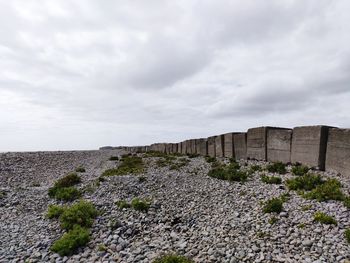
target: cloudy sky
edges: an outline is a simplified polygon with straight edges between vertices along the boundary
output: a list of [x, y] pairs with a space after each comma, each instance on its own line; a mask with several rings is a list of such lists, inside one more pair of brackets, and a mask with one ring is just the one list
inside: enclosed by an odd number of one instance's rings
[[227, 0], [176, 0], [119, 1], [115, 0], [49, 0], [0, 0], [0, 151], [56, 150], [73, 149], [94, 149], [104, 145], [133, 145], [157, 142], [175, 142], [190, 138], [204, 137], [231, 131], [243, 131], [251, 127], [266, 125], [289, 127], [314, 124], [324, 124], [350, 128], [350, 1], [298, 0], [239, 1]]

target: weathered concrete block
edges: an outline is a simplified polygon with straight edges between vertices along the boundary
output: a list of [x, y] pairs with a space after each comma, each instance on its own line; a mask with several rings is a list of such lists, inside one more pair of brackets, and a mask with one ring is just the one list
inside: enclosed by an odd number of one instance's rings
[[181, 153], [182, 151], [181, 147], [182, 147], [181, 141], [180, 143], [177, 143], [177, 153]]
[[292, 141], [291, 162], [294, 163], [298, 162], [312, 167], [316, 167], [324, 171], [325, 165], [326, 149], [327, 145], [327, 141], [329, 126], [304, 126], [302, 127], [295, 127], [293, 130]]
[[234, 158], [234, 150], [233, 137], [234, 133], [228, 133], [224, 134], [224, 157], [230, 158]]
[[325, 167], [327, 171], [335, 171], [340, 173], [345, 176], [350, 177], [350, 129], [346, 129], [330, 128], [328, 134], [328, 138], [326, 156], [326, 165]]
[[266, 130], [267, 132], [267, 127], [256, 127], [258, 128], [254, 128], [248, 129], [247, 136], [247, 158], [261, 160], [266, 160], [267, 154], [266, 141], [267, 143], [267, 135]]
[[186, 154], [186, 141], [182, 141], [184, 142], [181, 142], [181, 152], [182, 154]]
[[217, 137], [216, 135], [215, 142], [215, 156], [218, 157], [224, 157], [224, 146], [225, 148], [224, 141], [224, 135], [218, 135]]
[[291, 129], [279, 128], [274, 128], [272, 127], [267, 129], [267, 160], [271, 162], [275, 162], [279, 161], [285, 163], [289, 163], [291, 160], [291, 147], [292, 135], [292, 131]]
[[191, 152], [192, 154], [196, 154], [197, 153], [196, 150], [196, 139], [192, 139], [190, 140], [191, 144]]
[[172, 144], [170, 143], [166, 143], [165, 146], [165, 153], [169, 154], [170, 152], [171, 154], [172, 148]]
[[208, 148], [207, 139], [203, 138], [199, 139], [196, 139], [196, 153], [202, 156], [207, 156], [208, 154]]
[[247, 133], [236, 133], [234, 134], [233, 135], [234, 152], [234, 156], [235, 160], [247, 159]]
[[172, 143], [172, 151], [170, 152], [175, 153], [179, 152], [178, 151], [177, 147], [178, 149], [178, 144], [176, 143]]
[[210, 136], [212, 137], [208, 137], [208, 155], [212, 157], [216, 157], [216, 151], [215, 140], [216, 136]]

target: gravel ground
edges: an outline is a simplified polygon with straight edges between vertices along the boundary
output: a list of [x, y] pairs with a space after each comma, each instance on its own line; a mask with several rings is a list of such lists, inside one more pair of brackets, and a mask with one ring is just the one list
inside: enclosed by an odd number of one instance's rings
[[[148, 168], [143, 176], [147, 179], [141, 183], [137, 176], [119, 176], [109, 177], [97, 187], [92, 185], [105, 169], [114, 167], [119, 163], [108, 160], [110, 156], [124, 153], [118, 150], [110, 151], [97, 151], [14, 153], [0, 154], [0, 189], [3, 194], [0, 198], [0, 262], [151, 262], [157, 255], [173, 252], [191, 257], [196, 262], [347, 262], [350, 257], [350, 245], [344, 240], [344, 230], [350, 227], [350, 211], [344, 207], [342, 203], [334, 201], [324, 202], [305, 200], [292, 191], [289, 199], [284, 205], [284, 211], [278, 215], [263, 214], [261, 202], [288, 192], [283, 185], [269, 185], [261, 182], [258, 171], [244, 184], [218, 180], [207, 176], [210, 166], [203, 157], [192, 158], [190, 163], [179, 171], [160, 168], [155, 165], [156, 158], [144, 158]], [[86, 190], [83, 197], [93, 202], [101, 212], [92, 228], [92, 237], [87, 247], [81, 249], [72, 257], [62, 257], [50, 251], [51, 244], [63, 234], [57, 221], [45, 219], [45, 215], [48, 205], [56, 202], [48, 198], [47, 190], [58, 179], [79, 166], [85, 167], [86, 172], [81, 174], [83, 182], [78, 187]], [[148, 198], [153, 202], [147, 214], [131, 209], [119, 209], [114, 202], [123, 199], [130, 200], [135, 197]], [[324, 225], [313, 222], [313, 214], [317, 211], [321, 211], [335, 217], [338, 222], [336, 226]], [[344, 192], [349, 193], [350, 181], [345, 178], [337, 177], [342, 183]], [[247, 161], [248, 166], [255, 164], [266, 166], [265, 162]], [[319, 172], [326, 177], [336, 177], [335, 173]], [[293, 177], [290, 172], [281, 176], [283, 180]], [[270, 224], [269, 220], [274, 216], [279, 220], [274, 224]], [[103, 244], [107, 251], [99, 251], [98, 247]], [[311, 206], [304, 212], [306, 206]]]

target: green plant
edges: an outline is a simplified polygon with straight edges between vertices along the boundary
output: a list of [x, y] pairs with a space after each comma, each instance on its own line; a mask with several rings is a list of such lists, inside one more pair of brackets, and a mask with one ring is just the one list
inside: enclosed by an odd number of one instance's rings
[[[62, 188], [59, 188], [55, 189], [54, 194], [50, 196], [55, 198], [58, 200], [67, 201], [72, 201], [81, 197], [81, 192], [77, 189], [74, 187], [66, 187]], [[50, 195], [50, 191], [49, 194]]]
[[116, 202], [116, 205], [121, 209], [126, 208], [130, 208], [131, 205], [126, 201], [124, 200], [120, 200]]
[[221, 165], [217, 167], [213, 168], [208, 172], [208, 176], [219, 179], [223, 180], [236, 181], [243, 182], [247, 180], [248, 176], [247, 172], [235, 169], [235, 166], [230, 164], [231, 165], [225, 166]]
[[227, 178], [227, 171], [222, 167], [212, 168], [208, 173], [208, 176], [219, 179], [224, 180]]
[[268, 222], [270, 222], [268, 223], [272, 225], [278, 222], [278, 218], [273, 216], [273, 217], [270, 218]]
[[138, 178], [138, 182], [141, 183], [147, 181], [147, 178], [143, 176], [139, 176]]
[[248, 179], [248, 175], [247, 172], [243, 171], [235, 170], [228, 170], [226, 174], [226, 179], [230, 181], [244, 182]]
[[277, 198], [273, 198], [271, 199], [266, 201], [264, 205], [263, 210], [266, 213], [273, 213], [271, 212], [280, 213], [283, 209], [283, 201], [281, 199]]
[[99, 176], [97, 180], [100, 182], [102, 182], [106, 181], [106, 178], [105, 177], [101, 175], [102, 176]]
[[38, 182], [33, 182], [32, 185], [34, 187], [39, 187], [40, 185], [40, 183]]
[[346, 196], [345, 198], [344, 196], [343, 203], [346, 208], [350, 208], [350, 196]]
[[128, 156], [122, 156], [120, 165], [116, 168], [108, 169], [102, 173], [102, 176], [127, 175], [125, 174], [138, 174], [143, 172], [144, 170], [144, 163], [141, 157], [136, 156], [132, 156], [126, 155]]
[[173, 254], [169, 254], [157, 258], [152, 262], [155, 263], [195, 263], [192, 260], [186, 257]]
[[256, 236], [259, 238], [264, 238], [270, 236], [269, 233], [263, 232], [264, 231], [260, 231], [256, 233]]
[[304, 174], [306, 175], [302, 176], [287, 180], [286, 182], [287, 186], [290, 190], [304, 190], [308, 191], [313, 189], [317, 187], [319, 185], [323, 184], [323, 181], [320, 175], [314, 174]]
[[262, 170], [261, 166], [257, 165], [252, 165], [250, 168], [250, 170], [254, 172], [259, 171], [260, 171]]
[[89, 230], [85, 229], [78, 225], [73, 225], [75, 226], [71, 230], [64, 234], [61, 238], [54, 242], [54, 243], [51, 248], [52, 251], [57, 253], [61, 256], [67, 256], [73, 254], [77, 249], [78, 248], [83, 246], [88, 243], [90, 239], [90, 235]]
[[302, 211], [307, 211], [311, 209], [312, 207], [312, 205], [303, 205], [301, 208]]
[[304, 229], [306, 226], [306, 224], [304, 223], [300, 223], [298, 226], [299, 229]]
[[309, 167], [302, 165], [296, 165], [292, 167], [292, 173], [297, 176], [302, 176], [308, 173], [309, 169]]
[[50, 219], [54, 218], [58, 218], [62, 215], [66, 208], [66, 207], [59, 205], [49, 205], [48, 210], [46, 216], [46, 217]]
[[119, 159], [119, 157], [117, 156], [112, 156], [108, 159], [111, 161], [118, 161]]
[[80, 166], [81, 167], [77, 167], [75, 171], [75, 172], [80, 173], [85, 173], [86, 171], [86, 169], [85, 168]]
[[286, 174], [284, 173], [288, 172], [286, 170], [286, 165], [284, 163], [280, 162], [278, 162], [271, 164], [267, 165], [267, 170], [272, 173]]
[[103, 244], [99, 244], [98, 247], [98, 251], [103, 251], [101, 252], [106, 251], [107, 251], [107, 247]]
[[55, 186], [61, 188], [66, 187], [70, 187], [80, 183], [81, 181], [80, 175], [79, 177], [77, 173], [70, 173], [65, 176], [59, 179], [55, 184]]
[[131, 202], [131, 207], [136, 210], [144, 212], [147, 212], [150, 206], [150, 204], [149, 203], [138, 198], [134, 198]]
[[77, 203], [65, 209], [60, 218], [61, 227], [68, 230], [73, 228], [74, 225], [79, 225], [83, 227], [91, 227], [93, 223], [93, 219], [97, 216], [97, 211], [93, 204], [89, 202], [82, 200]]
[[344, 199], [344, 195], [341, 189], [341, 185], [339, 181], [336, 179], [328, 179], [328, 180], [323, 183], [323, 184], [319, 185], [308, 193], [304, 193], [304, 197], [311, 199], [315, 199], [319, 201], [336, 200], [342, 200]]
[[190, 158], [196, 158], [200, 156], [199, 154], [189, 154], [188, 152], [187, 156]]
[[290, 198], [290, 193], [288, 192], [281, 194], [279, 198], [283, 201], [281, 202], [287, 202]]
[[270, 176], [262, 175], [261, 178], [262, 182], [269, 184], [281, 184], [282, 180], [280, 177]]
[[337, 223], [337, 221], [333, 217], [326, 214], [322, 212], [316, 212], [314, 215], [314, 221], [319, 222], [323, 224], [332, 224], [336, 225]]
[[206, 156], [205, 159], [208, 163], [212, 163], [217, 161], [216, 158], [217, 157]]
[[350, 228], [346, 229], [344, 233], [345, 238], [349, 244], [350, 242], [350, 229], [348, 229]]

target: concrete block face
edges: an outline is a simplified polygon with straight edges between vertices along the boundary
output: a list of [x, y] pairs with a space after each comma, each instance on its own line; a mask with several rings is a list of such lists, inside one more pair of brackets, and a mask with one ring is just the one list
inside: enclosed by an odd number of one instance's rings
[[335, 171], [341, 173], [341, 174], [350, 178], [350, 129], [346, 129], [330, 128], [328, 134], [328, 138], [326, 156], [326, 165], [325, 167], [327, 171]]
[[247, 158], [251, 159], [262, 160], [266, 160], [267, 154], [267, 147], [266, 149], [267, 141], [267, 132], [266, 134], [267, 128], [265, 127], [257, 127], [259, 128], [254, 128], [248, 129], [247, 136]]
[[179, 143], [177, 143], [177, 153], [181, 153], [181, 142]]
[[228, 133], [224, 134], [224, 157], [230, 158], [234, 158], [234, 152], [233, 137], [234, 133]]
[[224, 142], [224, 135], [218, 135], [217, 137], [216, 135], [215, 142], [215, 153], [216, 157], [224, 157], [224, 150], [225, 152], [224, 147], [225, 147]]
[[197, 153], [196, 150], [196, 140], [194, 139], [189, 140], [191, 141], [191, 152], [192, 154], [196, 154]]
[[172, 151], [170, 152], [175, 153], [179, 152], [178, 151], [177, 147], [178, 149], [178, 144], [177, 143], [173, 143], [172, 146]]
[[208, 148], [207, 139], [196, 139], [196, 153], [202, 156], [207, 156], [208, 154]]
[[182, 141], [184, 142], [181, 142], [181, 152], [182, 154], [186, 154], [186, 141]]
[[212, 157], [216, 157], [216, 151], [215, 140], [216, 136], [211, 136], [213, 137], [208, 137], [208, 155]]
[[298, 162], [309, 166], [318, 168], [324, 170], [325, 166], [325, 162], [326, 152], [327, 143], [328, 131], [330, 127], [326, 126], [304, 126], [302, 127], [297, 127], [293, 128], [292, 143], [291, 162], [294, 163]]
[[237, 133], [233, 134], [234, 155], [234, 158], [237, 160], [243, 159], [247, 159], [247, 133]]
[[280, 162], [287, 163], [291, 162], [291, 148], [292, 134], [292, 130], [290, 129], [280, 129], [271, 128], [267, 129], [267, 160], [271, 162]]

